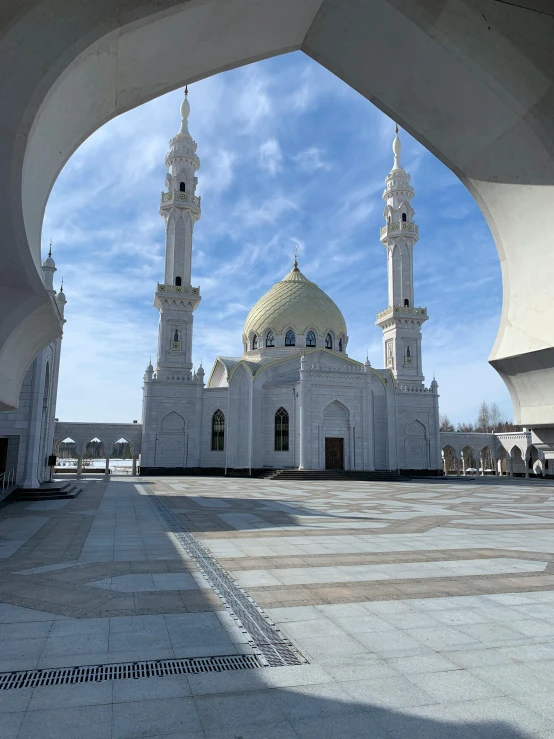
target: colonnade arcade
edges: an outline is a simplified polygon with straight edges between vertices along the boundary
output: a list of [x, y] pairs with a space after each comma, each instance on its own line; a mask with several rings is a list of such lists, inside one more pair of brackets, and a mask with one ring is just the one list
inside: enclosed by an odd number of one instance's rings
[[554, 474], [554, 460], [547, 459], [544, 453], [532, 444], [531, 432], [523, 431], [499, 434], [471, 432], [467, 433], [449, 432], [441, 432], [440, 437], [443, 470], [445, 475], [479, 476], [492, 475], [522, 476], [527, 477], [531, 475], [542, 476]]
[[130, 445], [132, 457], [132, 474], [137, 475], [137, 461], [141, 451], [142, 425], [137, 423], [128, 424], [106, 423], [86, 423], [56, 422], [54, 436], [54, 446], [57, 450], [60, 443], [69, 440], [74, 441], [77, 458], [77, 476], [82, 475], [83, 459], [89, 443], [95, 441], [101, 442], [105, 453], [105, 474], [109, 475], [111, 449], [123, 440]]

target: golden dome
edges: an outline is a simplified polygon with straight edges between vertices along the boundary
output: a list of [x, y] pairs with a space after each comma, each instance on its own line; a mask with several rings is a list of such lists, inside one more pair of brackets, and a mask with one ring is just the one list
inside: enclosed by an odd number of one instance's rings
[[281, 335], [291, 327], [302, 335], [310, 329], [315, 329], [322, 337], [330, 330], [334, 333], [337, 341], [342, 333], [346, 338], [346, 325], [343, 315], [333, 300], [314, 283], [306, 278], [295, 266], [285, 278], [273, 286], [252, 308], [245, 322], [244, 333], [247, 339], [252, 332], [259, 336], [266, 330], [271, 328], [277, 335]]

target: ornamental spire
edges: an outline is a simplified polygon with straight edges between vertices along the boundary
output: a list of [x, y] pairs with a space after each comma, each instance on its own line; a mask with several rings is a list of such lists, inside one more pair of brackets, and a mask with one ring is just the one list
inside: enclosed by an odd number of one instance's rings
[[181, 104], [180, 110], [181, 114], [181, 126], [178, 135], [186, 135], [190, 136], [188, 129], [188, 119], [190, 112], [190, 104], [188, 100], [188, 84], [184, 91], [184, 98]]
[[398, 124], [395, 124], [395, 137], [393, 141], [392, 148], [394, 156], [393, 168], [391, 171], [397, 170], [401, 170], [402, 168], [400, 161], [400, 154], [402, 149], [402, 145], [398, 135]]

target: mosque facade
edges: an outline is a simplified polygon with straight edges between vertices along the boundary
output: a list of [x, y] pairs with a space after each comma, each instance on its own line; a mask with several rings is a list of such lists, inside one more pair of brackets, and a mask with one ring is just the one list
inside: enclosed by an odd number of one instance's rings
[[422, 327], [428, 317], [426, 308], [416, 306], [414, 292], [413, 250], [419, 236], [411, 203], [414, 194], [409, 175], [400, 164], [401, 144], [397, 131], [393, 144], [394, 162], [384, 184], [384, 223], [380, 235], [388, 264], [388, 306], [377, 315], [376, 325], [383, 331], [383, 368], [376, 368], [348, 357], [348, 332], [344, 316], [333, 300], [300, 270], [296, 257], [291, 271], [258, 300], [247, 316], [241, 340], [243, 354], [235, 357], [219, 356], [206, 380], [204, 368], [193, 371], [192, 357], [194, 313], [201, 301], [200, 287], [192, 284], [193, 228], [201, 213], [201, 199], [196, 193], [198, 168], [197, 145], [188, 131], [189, 104], [186, 94], [181, 107], [181, 128], [171, 142], [165, 161], [168, 171], [160, 208], [166, 227], [165, 273], [163, 282], [157, 284], [153, 303], [160, 313], [156, 366], [149, 363], [144, 375], [141, 458], [141, 474], [181, 474], [205, 469], [255, 472], [271, 469], [386, 471], [399, 470], [416, 474], [441, 474], [438, 385], [435, 380], [425, 386], [422, 359]]
[[[24, 488], [33, 489], [50, 480], [49, 458], [55, 447], [55, 416], [62, 337], [50, 343], [38, 353], [25, 374], [20, 391], [18, 407], [14, 411], [0, 412], [0, 501], [13, 482]], [[60, 323], [65, 323], [64, 314], [66, 299], [62, 285], [59, 291], [54, 290], [54, 276], [56, 267], [51, 250], [42, 265], [42, 279], [54, 307], [60, 318]]]

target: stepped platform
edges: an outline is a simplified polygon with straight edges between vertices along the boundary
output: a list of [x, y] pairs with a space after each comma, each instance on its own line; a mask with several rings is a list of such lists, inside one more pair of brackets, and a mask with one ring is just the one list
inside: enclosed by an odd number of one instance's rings
[[60, 482], [42, 483], [39, 488], [29, 488], [19, 487], [14, 490], [9, 497], [10, 502], [21, 500], [31, 500], [35, 501], [42, 500], [71, 499], [75, 498], [82, 492], [82, 488], [72, 481]]
[[338, 470], [310, 470], [288, 469], [282, 469], [280, 470], [268, 470], [261, 473], [258, 477], [265, 479], [284, 481], [291, 480], [298, 480], [325, 481], [329, 480], [350, 481], [399, 481], [410, 479], [401, 475], [397, 472], [389, 471], [370, 471]]

